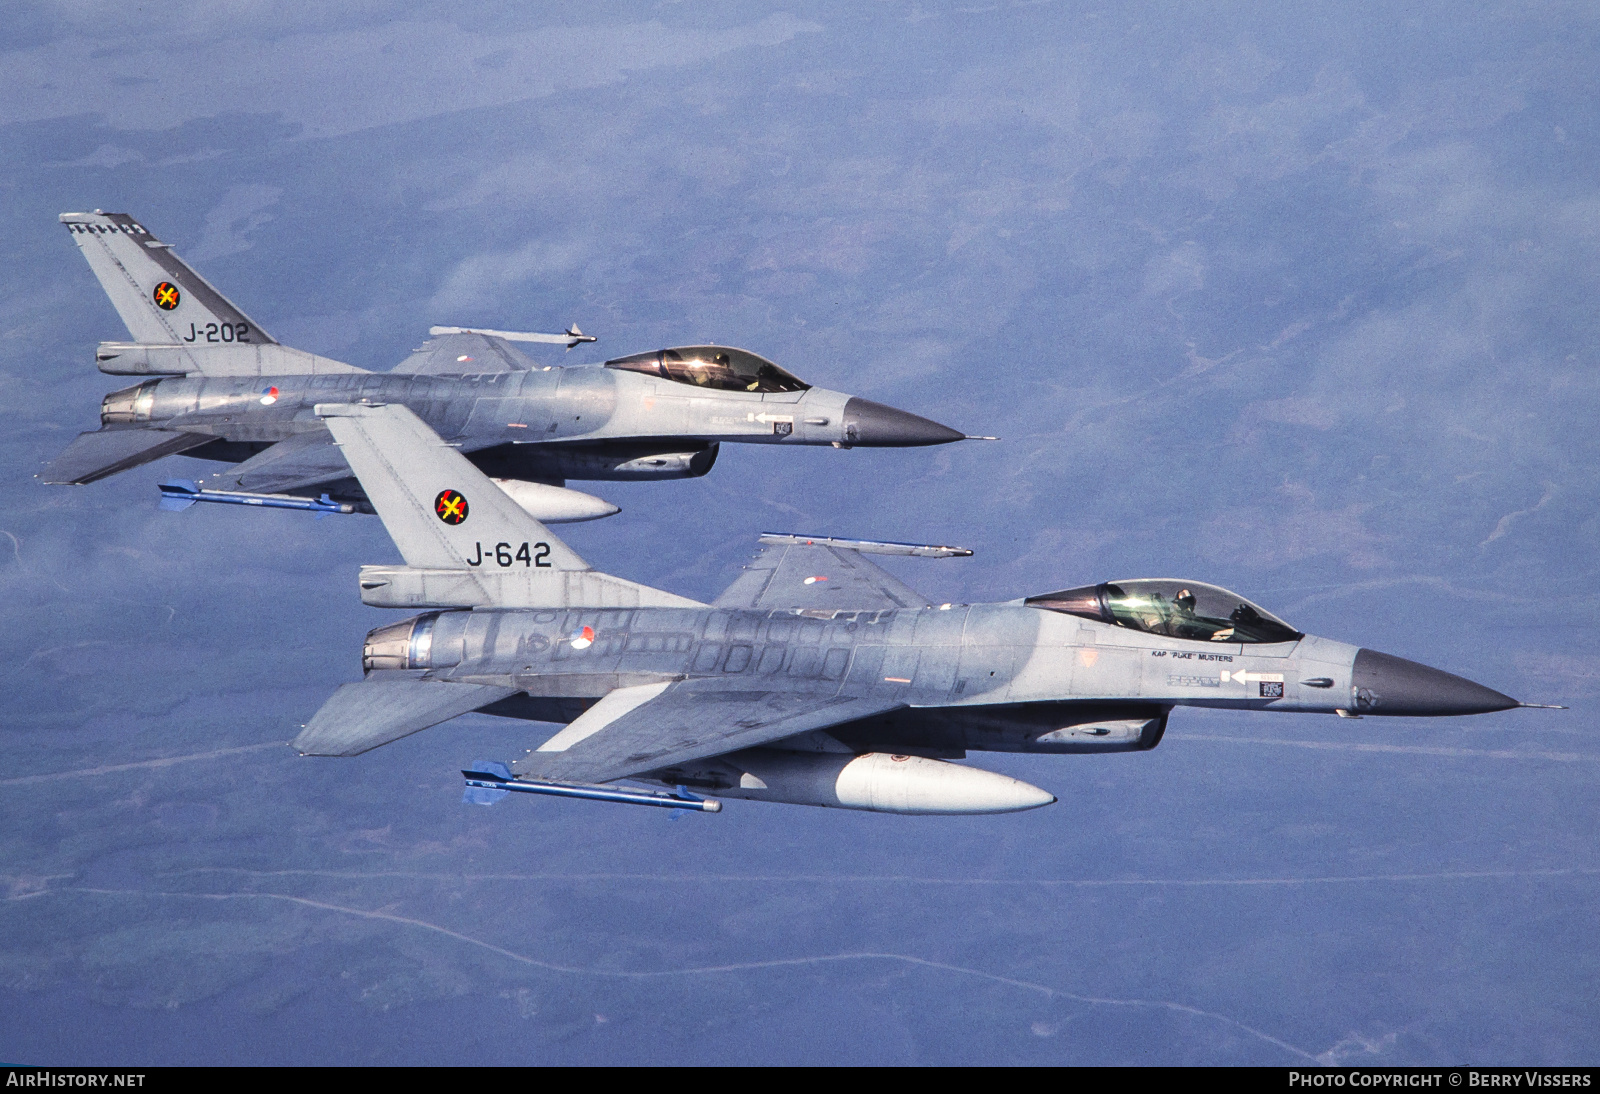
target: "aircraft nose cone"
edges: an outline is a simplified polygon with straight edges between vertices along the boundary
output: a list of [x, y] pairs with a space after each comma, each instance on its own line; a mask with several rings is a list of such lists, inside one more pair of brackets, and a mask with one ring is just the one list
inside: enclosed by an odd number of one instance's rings
[[1461, 677], [1411, 661], [1363, 648], [1358, 651], [1353, 668], [1353, 704], [1357, 712], [1381, 715], [1435, 716], [1484, 713], [1518, 707], [1518, 701], [1494, 690]]
[[964, 439], [966, 435], [938, 423], [886, 405], [853, 396], [844, 405], [845, 444], [873, 447], [936, 445]]

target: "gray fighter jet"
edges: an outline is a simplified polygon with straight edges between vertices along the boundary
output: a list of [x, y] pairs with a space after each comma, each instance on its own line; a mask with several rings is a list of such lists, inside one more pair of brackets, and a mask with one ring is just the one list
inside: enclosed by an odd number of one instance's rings
[[[1527, 706], [1485, 686], [1408, 660], [1305, 634], [1234, 593], [1197, 581], [1121, 580], [992, 604], [933, 604], [864, 557], [873, 554], [947, 557], [972, 553], [961, 549], [769, 534], [753, 563], [710, 605], [594, 571], [404, 407], [317, 406], [406, 562], [360, 568], [361, 597], [370, 606], [435, 609], [368, 634], [362, 681], [342, 685], [293, 742], [303, 755], [351, 756], [472, 711], [568, 725], [512, 764], [478, 762], [466, 773], [468, 799], [487, 802], [520, 791], [713, 811], [721, 806], [702, 795], [901, 813], [985, 813], [1033, 808], [1055, 800], [1048, 792], [999, 774], [948, 762], [969, 752], [1098, 753], [1154, 749], [1176, 706], [1367, 715], [1460, 715]], [[676, 787], [668, 792], [611, 785], [620, 779]]]
[[561, 334], [532, 334], [453, 327], [432, 327], [433, 337], [387, 375], [280, 345], [131, 217], [97, 212], [60, 215], [134, 339], [100, 344], [96, 357], [103, 373], [156, 377], [105, 397], [100, 430], [83, 433], [39, 475], [45, 482], [83, 484], [177, 453], [237, 465], [202, 486], [181, 482], [189, 499], [259, 504], [262, 496], [330, 495], [332, 501], [371, 511], [313, 406], [318, 401], [405, 404], [533, 514], [551, 522], [591, 519], [618, 511], [598, 498], [562, 488], [567, 480], [644, 480], [695, 477], [709, 472], [722, 442], [880, 447], [933, 445], [964, 439], [956, 430], [889, 406], [809, 385], [757, 354], [726, 346], [688, 346], [634, 354], [589, 367], [542, 367], [517, 348], [516, 342], [593, 342], [575, 326]]

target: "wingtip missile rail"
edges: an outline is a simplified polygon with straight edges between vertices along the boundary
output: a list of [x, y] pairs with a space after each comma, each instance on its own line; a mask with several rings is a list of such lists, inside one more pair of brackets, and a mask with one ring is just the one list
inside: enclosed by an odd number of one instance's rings
[[849, 539], [825, 536], [815, 536], [796, 533], [777, 533], [767, 532], [761, 534], [758, 541], [765, 545], [812, 546], [838, 548], [868, 554], [894, 555], [935, 558], [958, 557], [971, 557], [974, 552], [963, 547]]
[[432, 326], [428, 333], [434, 337], [453, 334], [476, 334], [518, 342], [562, 344], [569, 350], [582, 343], [592, 343], [597, 341], [596, 336], [586, 335], [573, 323], [566, 330], [558, 334], [523, 332], [452, 326]]
[[352, 514], [359, 511], [354, 504], [335, 501], [326, 493], [317, 498], [289, 495], [204, 490], [191, 480], [171, 480], [158, 484], [161, 494], [160, 509], [167, 511], [182, 511], [199, 502], [206, 502], [308, 511], [324, 514]]

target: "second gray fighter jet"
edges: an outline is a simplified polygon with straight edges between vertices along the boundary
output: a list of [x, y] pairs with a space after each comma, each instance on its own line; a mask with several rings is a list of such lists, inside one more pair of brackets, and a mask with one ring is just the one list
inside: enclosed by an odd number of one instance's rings
[[233, 463], [232, 469], [190, 489], [196, 501], [215, 491], [318, 496], [370, 510], [339, 449], [311, 408], [319, 401], [406, 405], [531, 513], [549, 522], [608, 516], [616, 507], [563, 486], [569, 480], [645, 480], [696, 477], [709, 472], [723, 442], [852, 447], [923, 446], [963, 439], [963, 433], [893, 407], [809, 385], [766, 358], [734, 347], [701, 344], [633, 354], [588, 367], [541, 366], [521, 351], [516, 342], [593, 342], [575, 327], [558, 336], [444, 327], [390, 373], [376, 373], [281, 345], [129, 215], [97, 212], [61, 214], [65, 224], [129, 330], [133, 341], [101, 343], [96, 358], [103, 373], [153, 377], [104, 397], [100, 430], [82, 433], [40, 476], [45, 482], [83, 484], [174, 454]]

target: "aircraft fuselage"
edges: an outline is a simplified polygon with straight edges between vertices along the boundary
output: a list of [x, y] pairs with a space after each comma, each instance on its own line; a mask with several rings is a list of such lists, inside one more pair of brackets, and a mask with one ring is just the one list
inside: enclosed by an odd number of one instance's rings
[[378, 629], [368, 636], [365, 668], [515, 688], [524, 693], [488, 712], [564, 723], [615, 688], [689, 678], [718, 679], [734, 692], [797, 687], [830, 696], [894, 701], [901, 709], [831, 729], [827, 734], [851, 751], [894, 751], [949, 758], [973, 751], [1068, 753], [1135, 751], [1156, 747], [1174, 706], [1201, 706], [1242, 710], [1358, 714], [1466, 714], [1514, 707], [1517, 701], [1459, 677], [1311, 634], [1293, 641], [1259, 645], [1166, 638], [1014, 603], [871, 611], [682, 609], [445, 611], [426, 614]]
[[265, 446], [323, 427], [312, 411], [315, 404], [335, 402], [400, 403], [410, 408], [447, 442], [468, 454], [490, 474], [538, 479], [647, 479], [697, 476], [709, 470], [720, 442], [853, 447], [937, 443], [961, 436], [930, 421], [822, 387], [790, 392], [751, 392], [708, 389], [597, 366], [455, 376], [345, 373], [254, 377], [172, 377], [152, 380], [108, 395], [102, 405], [102, 424], [109, 428], [145, 428], [215, 437], [217, 443], [189, 450], [187, 455], [238, 460]]

